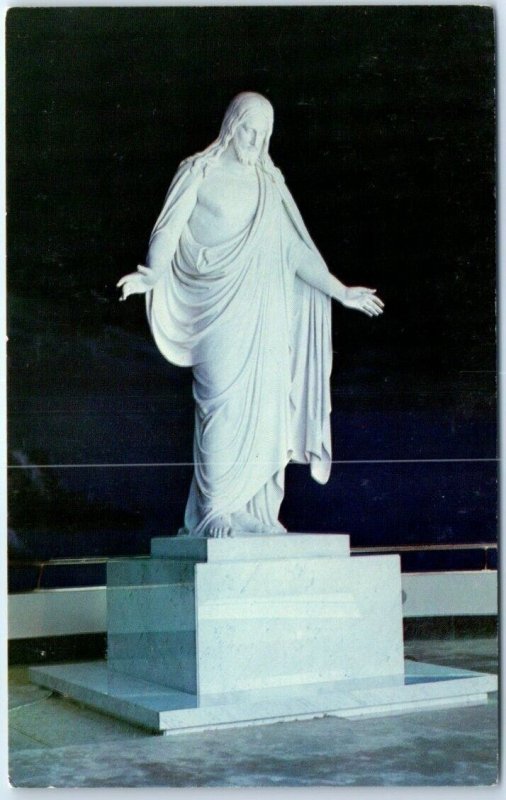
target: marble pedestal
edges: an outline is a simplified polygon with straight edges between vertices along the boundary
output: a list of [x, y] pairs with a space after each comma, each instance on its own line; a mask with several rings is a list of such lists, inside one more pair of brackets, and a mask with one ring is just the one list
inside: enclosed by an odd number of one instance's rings
[[32, 668], [31, 680], [113, 714], [163, 732], [196, 730], [223, 725], [241, 725], [330, 714], [352, 717], [372, 713], [393, 713], [427, 706], [484, 702], [498, 684], [494, 676], [422, 665], [403, 664], [401, 582], [398, 556], [350, 557], [347, 535], [288, 534], [277, 536], [211, 540], [184, 538], [153, 539], [150, 557], [112, 560], [108, 565], [108, 659], [106, 663]]
[[373, 676], [403, 674], [401, 590], [398, 556], [350, 559], [348, 536], [289, 535], [285, 536], [206, 540], [184, 539], [153, 540], [151, 558], [109, 562], [108, 569], [108, 663], [111, 670], [203, 697], [245, 690], [318, 683]]

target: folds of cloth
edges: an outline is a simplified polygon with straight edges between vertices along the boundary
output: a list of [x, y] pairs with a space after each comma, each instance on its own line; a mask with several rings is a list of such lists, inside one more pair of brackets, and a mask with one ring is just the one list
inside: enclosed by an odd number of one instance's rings
[[246, 511], [267, 528], [275, 528], [284, 487], [284, 468], [290, 460], [310, 463], [314, 479], [325, 482], [330, 471], [329, 378], [331, 363], [330, 317], [328, 299], [295, 277], [295, 268], [301, 249], [310, 252], [275, 183], [259, 174], [260, 195], [256, 215], [246, 230], [218, 246], [205, 247], [195, 240], [187, 224], [169, 268], [153, 289], [148, 304], [148, 316], [155, 341], [162, 353], [172, 363], [193, 366], [193, 392], [195, 403], [194, 473], [186, 509], [184, 533], [196, 536], [204, 536], [213, 518]]

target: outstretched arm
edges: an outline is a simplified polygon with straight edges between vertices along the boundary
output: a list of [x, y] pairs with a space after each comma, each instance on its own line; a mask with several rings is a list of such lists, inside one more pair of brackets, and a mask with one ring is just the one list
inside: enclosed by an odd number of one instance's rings
[[304, 235], [311, 240], [296, 204], [281, 175], [278, 170], [279, 176], [278, 185], [287, 213], [284, 218], [289, 224], [287, 235], [289, 243], [289, 261], [294, 260], [296, 274], [306, 283], [330, 297], [337, 300], [347, 307], [359, 310], [371, 317], [380, 315], [383, 311], [384, 304], [375, 294], [376, 290], [361, 286], [347, 287], [329, 272], [328, 268], [323, 259], [318, 252], [309, 247]]
[[147, 258], [147, 265], [138, 265], [137, 271], [123, 276], [118, 282], [116, 286], [122, 290], [120, 300], [126, 300], [131, 294], [146, 293], [151, 290], [165, 271], [169, 268], [183, 230], [195, 207], [201, 178], [193, 177], [188, 169], [177, 174], [170, 188], [163, 208], [152, 233]]
[[305, 282], [327, 295], [337, 300], [347, 307], [361, 311], [370, 317], [379, 316], [383, 311], [384, 304], [375, 294], [376, 290], [360, 286], [348, 287], [330, 273], [323, 259], [316, 253], [312, 251], [301, 241], [302, 251], [297, 259], [296, 274]]

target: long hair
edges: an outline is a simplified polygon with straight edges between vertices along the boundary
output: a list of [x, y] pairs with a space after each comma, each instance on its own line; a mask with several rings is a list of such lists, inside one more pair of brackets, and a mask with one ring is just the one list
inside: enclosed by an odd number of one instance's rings
[[248, 113], [252, 111], [259, 113], [265, 117], [268, 127], [259, 157], [258, 162], [261, 168], [273, 177], [279, 177], [279, 171], [274, 165], [268, 151], [270, 139], [272, 133], [274, 117], [273, 107], [267, 99], [258, 93], [248, 91], [239, 94], [233, 98], [225, 113], [218, 138], [205, 149], [186, 159], [181, 164], [191, 164], [191, 168], [200, 167], [206, 168], [216, 162], [229, 145], [238, 127], [243, 121]]

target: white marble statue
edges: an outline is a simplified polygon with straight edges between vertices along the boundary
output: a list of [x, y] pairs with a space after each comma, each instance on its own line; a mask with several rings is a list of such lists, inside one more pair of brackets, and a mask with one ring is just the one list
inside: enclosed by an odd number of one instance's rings
[[273, 126], [273, 107], [263, 96], [246, 91], [234, 98], [227, 110], [218, 139], [205, 150], [181, 162], [151, 236], [147, 264], [120, 279], [123, 300], [133, 293], [146, 293], [147, 313], [154, 340], [165, 358], [173, 364], [192, 367], [195, 405], [194, 473], [181, 534], [211, 537], [280, 533], [286, 531], [277, 519], [284, 491], [284, 472], [288, 461], [310, 463], [312, 478], [323, 484], [329, 479], [331, 460], [329, 382], [332, 356], [330, 298], [373, 317], [382, 313], [383, 304], [372, 288], [348, 287], [332, 276], [310, 237], [292, 197], [267, 151]]

